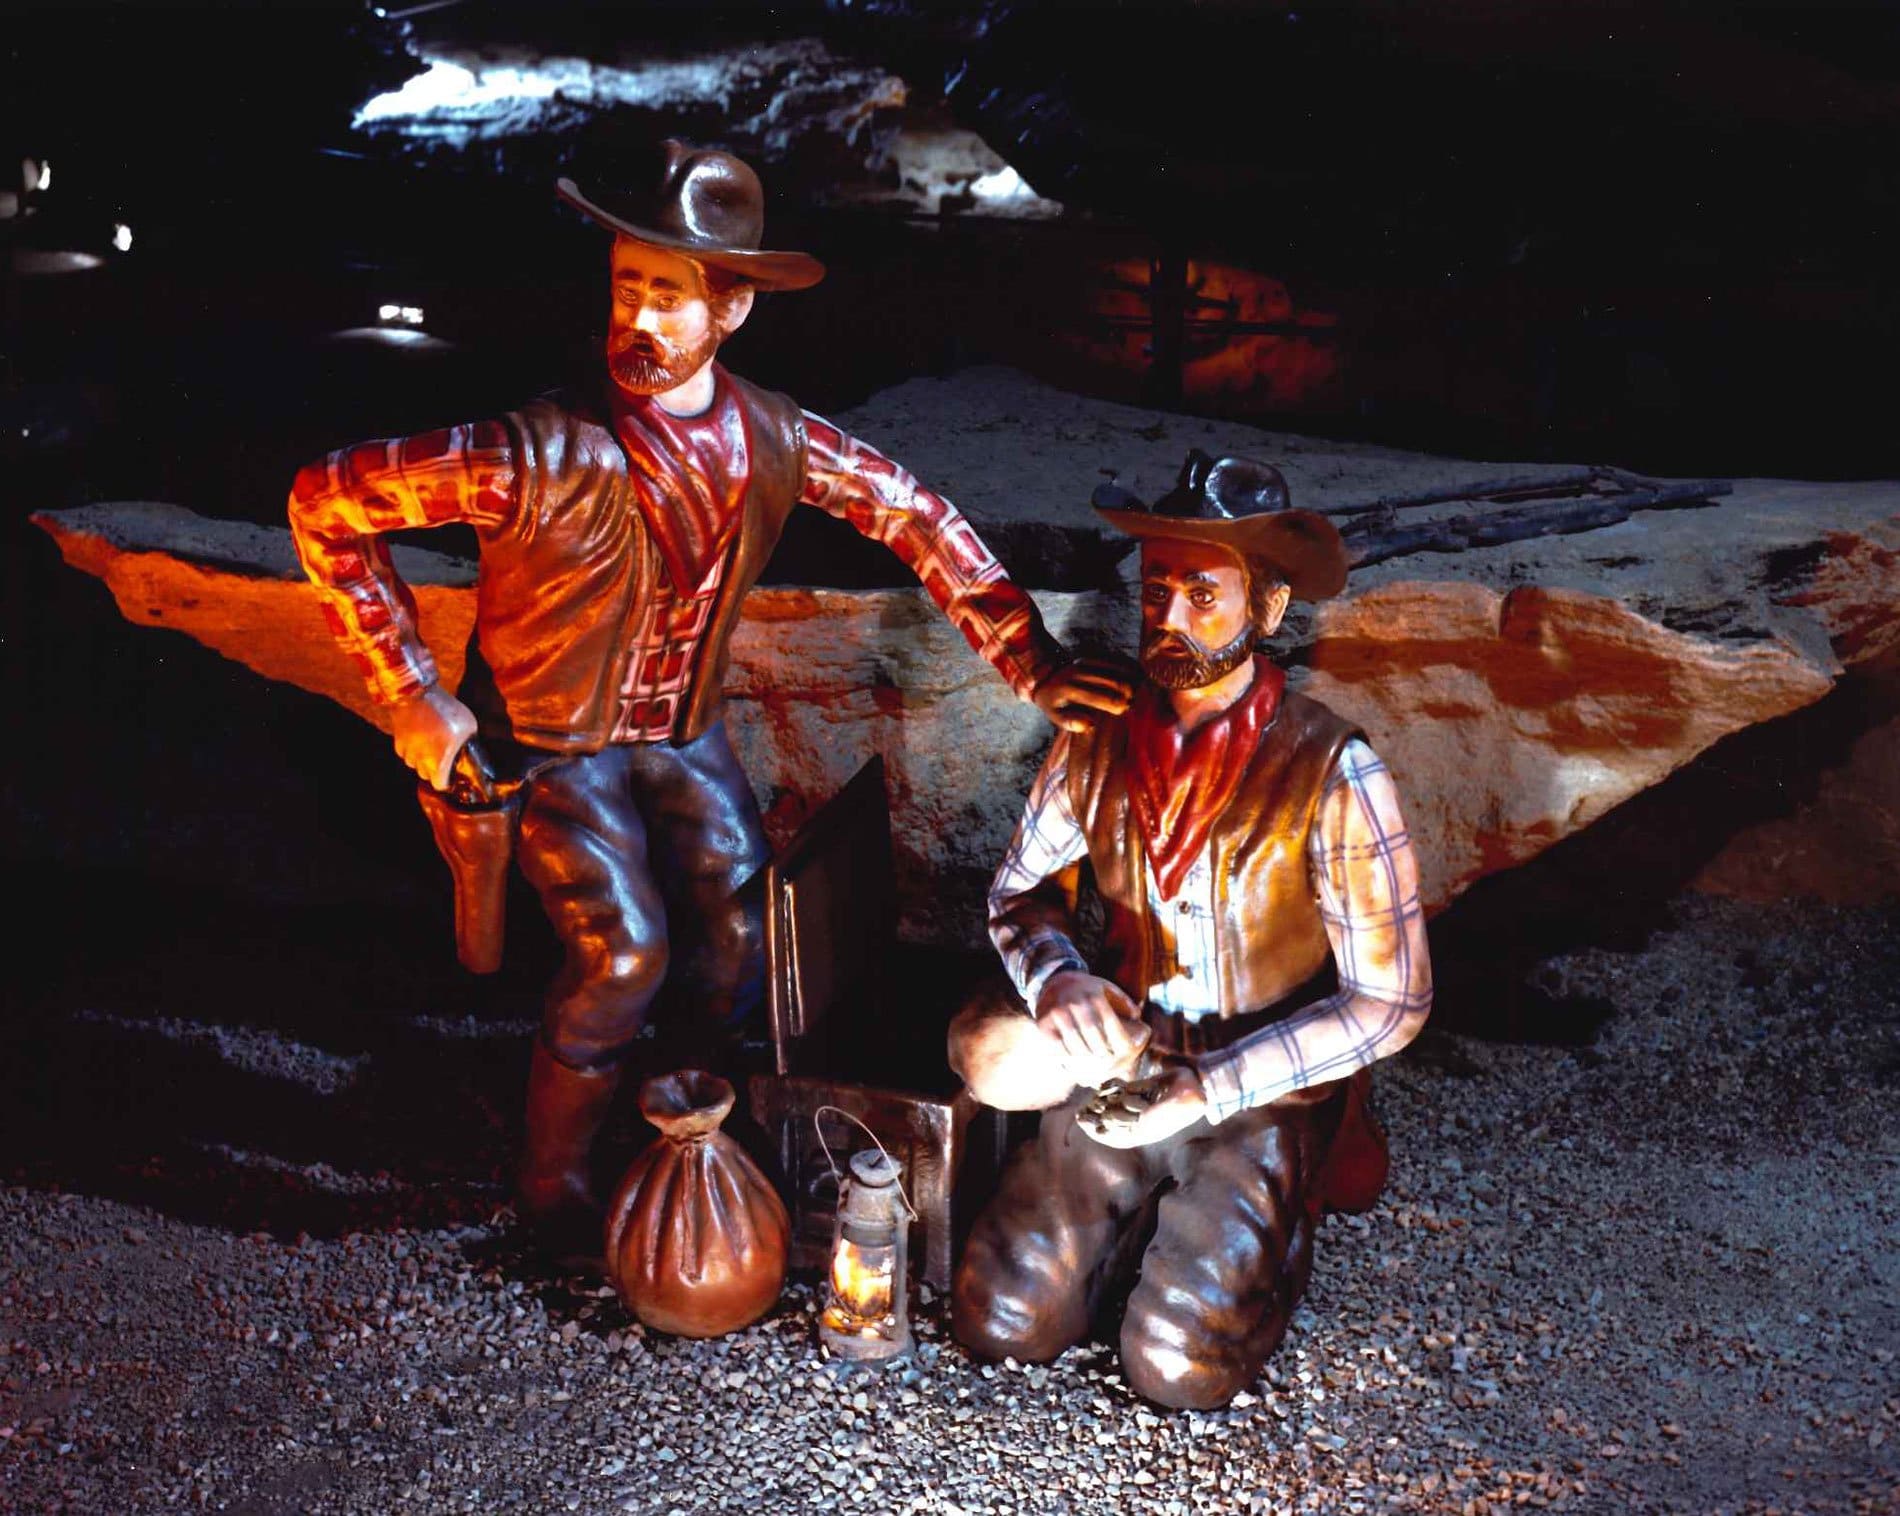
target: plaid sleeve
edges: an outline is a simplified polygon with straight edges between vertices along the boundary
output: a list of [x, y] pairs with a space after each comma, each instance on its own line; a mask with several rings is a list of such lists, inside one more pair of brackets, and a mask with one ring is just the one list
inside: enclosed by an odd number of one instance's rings
[[1087, 965], [1064, 929], [1067, 917], [1067, 891], [1053, 881], [1076, 865], [1085, 852], [1085, 836], [1070, 807], [1067, 784], [1069, 733], [1059, 732], [1026, 801], [1024, 813], [991, 886], [988, 901], [990, 935], [1013, 984], [1031, 1011], [1048, 979], [1064, 969], [1086, 970]]
[[1363, 742], [1352, 741], [1343, 749], [1324, 790], [1308, 848], [1309, 865], [1337, 968], [1339, 990], [1282, 1021], [1197, 1061], [1213, 1122], [1317, 1083], [1339, 1078], [1400, 1050], [1420, 1031], [1432, 1005], [1431, 977], [1414, 853], [1389, 771]]
[[1030, 596], [1010, 580], [970, 523], [951, 502], [920, 484], [913, 475], [871, 446], [845, 434], [820, 417], [804, 413], [809, 440], [803, 503], [819, 507], [895, 553], [918, 577], [927, 592], [980, 655], [990, 662], [1021, 698], [1027, 698], [1044, 677], [1064, 661], [1062, 649], [1048, 633]]
[[320, 594], [330, 630], [363, 673], [374, 701], [386, 705], [435, 683], [437, 666], [417, 632], [414, 596], [395, 571], [383, 533], [459, 522], [496, 527], [510, 518], [518, 491], [514, 452], [507, 427], [497, 420], [362, 444], [337, 451], [299, 471], [287, 509], [300, 564]]

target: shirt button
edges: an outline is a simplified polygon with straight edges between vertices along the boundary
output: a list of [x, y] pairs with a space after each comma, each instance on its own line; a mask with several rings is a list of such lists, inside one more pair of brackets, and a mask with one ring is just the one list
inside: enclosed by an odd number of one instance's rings
[[1181, 914], [1188, 914], [1192, 909], [1190, 901], [1184, 899], [1178, 903], [1178, 909]]

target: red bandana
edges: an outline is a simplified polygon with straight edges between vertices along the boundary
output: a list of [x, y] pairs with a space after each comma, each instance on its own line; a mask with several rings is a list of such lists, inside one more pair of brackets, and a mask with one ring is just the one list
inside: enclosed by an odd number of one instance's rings
[[1258, 737], [1275, 716], [1285, 684], [1285, 672], [1265, 659], [1256, 656], [1253, 682], [1240, 700], [1190, 734], [1183, 732], [1164, 690], [1147, 683], [1134, 703], [1129, 722], [1130, 789], [1133, 811], [1163, 898], [1172, 900], [1219, 817], [1232, 800], [1256, 750]]
[[631, 463], [631, 477], [639, 507], [677, 593], [689, 597], [705, 580], [713, 564], [731, 539], [748, 479], [749, 459], [743, 414], [722, 371], [715, 368], [715, 397], [705, 412], [685, 418], [669, 414], [650, 397], [616, 396], [616, 430]]

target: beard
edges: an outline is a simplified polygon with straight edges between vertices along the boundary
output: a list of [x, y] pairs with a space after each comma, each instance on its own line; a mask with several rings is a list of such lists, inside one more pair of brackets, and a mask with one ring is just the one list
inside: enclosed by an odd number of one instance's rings
[[720, 338], [715, 328], [690, 345], [682, 345], [642, 332], [633, 333], [617, 347], [610, 348], [608, 358], [609, 371], [615, 383], [628, 393], [647, 396], [663, 393], [684, 383], [716, 354]]
[[1197, 689], [1213, 683], [1230, 673], [1248, 659], [1254, 651], [1255, 631], [1250, 625], [1226, 646], [1209, 651], [1191, 638], [1164, 631], [1143, 637], [1140, 652], [1140, 662], [1146, 676], [1156, 685], [1169, 690]]

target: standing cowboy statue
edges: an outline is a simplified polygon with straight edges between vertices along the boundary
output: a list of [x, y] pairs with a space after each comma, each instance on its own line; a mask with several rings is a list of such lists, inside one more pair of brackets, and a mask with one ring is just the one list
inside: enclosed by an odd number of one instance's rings
[[[820, 508], [895, 551], [971, 644], [1017, 692], [1063, 726], [1126, 708], [1128, 684], [1104, 666], [1071, 662], [960, 512], [874, 448], [721, 368], [715, 354], [750, 314], [756, 292], [809, 288], [824, 272], [807, 254], [762, 249], [763, 189], [751, 168], [730, 154], [670, 142], [650, 193], [601, 205], [562, 179], [560, 197], [612, 233], [606, 383], [598, 394], [546, 396], [496, 419], [342, 449], [300, 471], [288, 506], [296, 547], [340, 640], [387, 711], [398, 754], [421, 777], [438, 840], [458, 875], [457, 921], [465, 962], [492, 968], [499, 950], [496, 910], [509, 848], [538, 894], [565, 952], [533, 1054], [516, 1206], [552, 1246], [598, 1251], [599, 1211], [589, 1173], [591, 1144], [663, 978], [683, 988], [706, 1028], [729, 1035], [762, 997], [761, 919], [739, 891], [767, 859], [758, 806], [722, 724], [722, 682], [740, 609], [798, 503]], [[460, 696], [445, 691], [417, 628], [413, 597], [392, 568], [386, 533], [450, 522], [473, 525], [481, 548], [476, 634]]]
[[[1002, 1109], [1044, 1110], [1038, 1136], [1019, 1151], [970, 1237], [953, 1289], [955, 1335], [982, 1356], [1046, 1362], [1085, 1336], [1139, 1228], [1154, 1225], [1120, 1329], [1123, 1373], [1136, 1392], [1169, 1407], [1218, 1407], [1251, 1382], [1282, 1336], [1311, 1270], [1314, 1225], [1323, 1210], [1369, 1208], [1386, 1178], [1386, 1140], [1367, 1107], [1368, 1065], [1406, 1046], [1427, 1019], [1432, 991], [1415, 862], [1391, 777], [1352, 726], [1315, 701], [1285, 691], [1285, 674], [1255, 650], [1279, 625], [1291, 596], [1317, 601], [1343, 589], [1348, 562], [1338, 533], [1323, 516], [1289, 508], [1285, 480], [1269, 465], [1191, 452], [1176, 488], [1150, 507], [1111, 484], [1095, 492], [1099, 512], [1141, 542], [1141, 686], [1124, 716], [1057, 734], [990, 894], [990, 931], [1015, 991], [965, 1009], [950, 1028], [950, 1060], [980, 1100]], [[1077, 890], [1085, 863], [1104, 907], [1104, 942], [1092, 968], [1074, 945]]]

